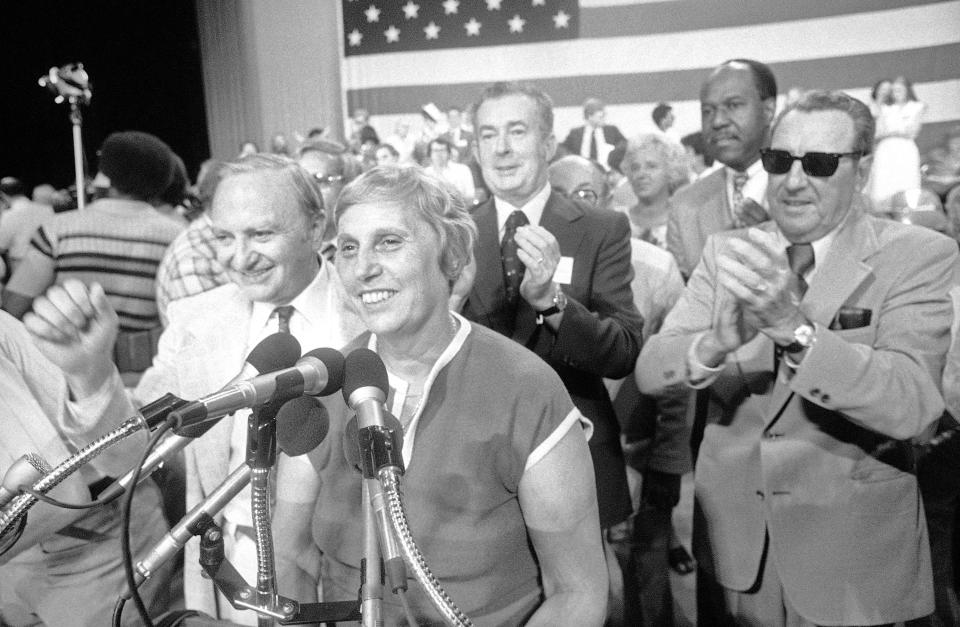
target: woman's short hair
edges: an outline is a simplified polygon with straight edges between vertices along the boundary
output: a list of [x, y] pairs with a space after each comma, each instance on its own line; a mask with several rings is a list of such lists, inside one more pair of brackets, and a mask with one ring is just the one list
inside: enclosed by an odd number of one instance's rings
[[786, 106], [776, 119], [771, 127], [771, 137], [785, 116], [791, 112], [839, 111], [847, 114], [853, 120], [855, 136], [852, 150], [860, 153], [864, 156], [872, 152], [875, 130], [875, 120], [868, 106], [859, 100], [839, 90], [812, 90], [804, 93], [797, 101]]
[[689, 182], [689, 172], [685, 152], [680, 145], [661, 133], [643, 133], [633, 138], [628, 141], [623, 159], [620, 165], [620, 171], [627, 176], [633, 162], [638, 159], [641, 152], [647, 149], [653, 149], [662, 161], [667, 171], [669, 190], [671, 194], [683, 185]]
[[220, 182], [236, 175], [250, 173], [269, 171], [278, 172], [286, 176], [294, 191], [300, 207], [309, 220], [325, 219], [326, 215], [319, 181], [305, 170], [292, 158], [282, 155], [266, 153], [255, 153], [232, 162], [226, 163], [220, 170], [221, 177]]
[[452, 286], [472, 258], [474, 245], [477, 240], [477, 228], [461, 197], [444, 182], [417, 166], [384, 165], [375, 167], [360, 176], [343, 188], [338, 199], [334, 215], [337, 223], [352, 206], [363, 203], [394, 203], [411, 210], [432, 228], [439, 238], [440, 258], [440, 267]]

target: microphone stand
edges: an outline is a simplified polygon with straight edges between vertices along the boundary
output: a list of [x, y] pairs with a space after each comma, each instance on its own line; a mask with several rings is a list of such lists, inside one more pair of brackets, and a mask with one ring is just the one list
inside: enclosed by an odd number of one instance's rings
[[358, 602], [318, 603], [302, 604], [277, 594], [274, 554], [270, 518], [269, 496], [270, 470], [276, 462], [277, 449], [276, 430], [276, 416], [284, 403], [303, 394], [303, 381], [295, 371], [277, 375], [276, 394], [270, 402], [254, 409], [248, 421], [246, 465], [250, 471], [252, 518], [257, 547], [257, 580], [255, 586], [249, 586], [233, 565], [224, 556], [222, 530], [213, 524], [202, 533], [200, 543], [200, 564], [207, 575], [235, 608], [252, 610], [258, 613], [258, 627], [270, 627], [278, 620], [281, 624], [296, 624], [360, 620]]

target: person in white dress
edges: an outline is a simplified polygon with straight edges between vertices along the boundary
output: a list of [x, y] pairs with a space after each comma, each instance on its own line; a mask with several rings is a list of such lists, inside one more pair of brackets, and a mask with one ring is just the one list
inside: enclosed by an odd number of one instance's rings
[[871, 200], [875, 211], [884, 212], [895, 194], [902, 191], [919, 188], [921, 183], [919, 152], [915, 140], [920, 130], [926, 105], [917, 100], [910, 82], [901, 76], [892, 81], [891, 87], [890, 104], [879, 103], [877, 115], [874, 159], [867, 194]]

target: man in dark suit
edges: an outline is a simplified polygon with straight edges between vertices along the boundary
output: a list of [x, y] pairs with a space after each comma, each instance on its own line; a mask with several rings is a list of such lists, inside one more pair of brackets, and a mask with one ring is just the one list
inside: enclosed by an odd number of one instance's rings
[[605, 105], [600, 99], [590, 98], [583, 103], [585, 125], [571, 129], [561, 146], [570, 154], [579, 155], [605, 165], [609, 154], [614, 148], [626, 142], [626, 139], [617, 127], [613, 125], [604, 124], [605, 116]]
[[700, 93], [703, 137], [708, 153], [725, 166], [674, 193], [667, 231], [667, 248], [675, 256], [684, 278], [689, 277], [699, 260], [706, 238], [713, 233], [756, 224], [767, 219], [763, 198], [766, 185], [766, 175], [759, 161], [761, 148], [766, 144], [776, 108], [777, 85], [773, 73], [765, 64], [749, 59], [735, 59], [723, 63], [713, 70], [704, 83]]
[[595, 424], [590, 444], [594, 463], [602, 528], [626, 519], [631, 509], [616, 417], [602, 379], [623, 377], [631, 371], [641, 345], [642, 318], [634, 305], [630, 284], [632, 276], [629, 224], [625, 215], [580, 204], [550, 190], [547, 166], [556, 148], [551, 100], [533, 86], [498, 82], [484, 90], [476, 107], [476, 155], [493, 197], [473, 211], [479, 230], [475, 280], [464, 304], [463, 315], [514, 339], [537, 353], [559, 373], [578, 409]]
[[957, 243], [932, 231], [870, 216], [859, 198], [869, 170], [875, 122], [866, 105], [842, 92], [812, 91], [786, 109], [773, 126], [771, 148], [763, 153], [762, 165], [768, 173], [767, 198], [773, 220], [754, 227], [711, 236], [682, 296], [657, 335], [646, 344], [636, 367], [640, 390], [652, 394], [679, 384], [709, 391], [703, 409], [708, 417], [695, 472], [701, 543], [693, 542], [699, 563], [722, 587], [726, 608], [706, 617], [712, 624], [789, 625], [879, 625], [924, 617], [934, 609], [930, 548], [917, 482], [913, 440], [929, 437], [944, 409], [939, 385], [950, 337], [952, 308], [948, 290], [957, 280]]

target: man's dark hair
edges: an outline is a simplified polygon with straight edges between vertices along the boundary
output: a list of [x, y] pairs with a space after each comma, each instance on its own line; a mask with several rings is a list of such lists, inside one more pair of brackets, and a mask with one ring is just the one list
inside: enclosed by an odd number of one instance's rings
[[761, 100], [765, 100], [777, 97], [777, 85], [775, 77], [770, 67], [763, 63], [752, 59], [738, 58], [725, 61], [721, 66], [736, 65], [746, 65], [751, 72], [758, 93]]
[[655, 124], [659, 127], [662, 121], [672, 110], [672, 106], [666, 103], [661, 102], [656, 105], [652, 112], [652, 117]]

